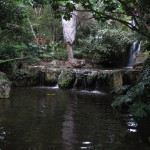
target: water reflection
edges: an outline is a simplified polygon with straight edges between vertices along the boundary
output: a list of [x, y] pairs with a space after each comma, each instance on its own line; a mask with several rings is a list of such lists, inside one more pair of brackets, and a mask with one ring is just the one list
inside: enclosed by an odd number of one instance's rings
[[[127, 117], [127, 115], [118, 117], [115, 116], [111, 107], [110, 108], [111, 96], [107, 95], [95, 94], [91, 94], [82, 93], [78, 91], [62, 91], [57, 89], [37, 88], [24, 88], [20, 89], [13, 89], [11, 99], [5, 100], [0, 100], [0, 149], [5, 150], [74, 150], [83, 149], [100, 150], [98, 149], [107, 150], [135, 150], [147, 150], [143, 139], [144, 135], [141, 136], [139, 124], [132, 116]], [[146, 137], [150, 135], [146, 135]]]
[[128, 131], [131, 132], [135, 132], [133, 133], [137, 132], [138, 123], [136, 122], [134, 118], [130, 117], [132, 118], [129, 118], [127, 123], [128, 127]]
[[74, 128], [73, 111], [72, 107], [69, 105], [68, 107], [67, 105], [66, 111], [64, 116], [64, 120], [62, 124], [62, 136], [63, 146], [65, 150], [74, 150], [74, 143], [75, 139]]

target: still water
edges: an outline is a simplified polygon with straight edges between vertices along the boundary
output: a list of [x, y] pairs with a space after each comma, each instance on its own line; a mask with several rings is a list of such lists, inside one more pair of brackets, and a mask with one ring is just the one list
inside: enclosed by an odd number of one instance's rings
[[58, 89], [40, 88], [17, 88], [12, 90], [12, 94], [10, 99], [0, 99], [0, 150], [80, 150], [84, 149], [97, 150], [150, 150], [148, 139], [150, 135], [145, 135], [149, 132], [146, 132], [143, 136], [140, 131], [138, 122], [130, 116], [125, 114], [119, 115], [115, 115], [110, 105], [112, 97], [108, 95], [104, 95], [99, 93], [85, 93], [78, 91], [73, 90], [63, 91]]

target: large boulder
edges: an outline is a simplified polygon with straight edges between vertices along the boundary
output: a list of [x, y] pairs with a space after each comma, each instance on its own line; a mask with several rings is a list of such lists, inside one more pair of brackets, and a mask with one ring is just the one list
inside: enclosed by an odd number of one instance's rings
[[63, 70], [58, 80], [58, 82], [59, 88], [64, 89], [68, 89], [73, 87], [75, 81], [75, 77], [74, 73], [70, 70]]
[[60, 69], [52, 68], [47, 68], [45, 74], [45, 84], [48, 85], [52, 86], [57, 84], [58, 78], [61, 72], [61, 70]]
[[141, 72], [140, 70], [132, 69], [125, 71], [123, 75], [123, 79], [124, 85], [132, 85], [132, 86], [136, 84], [139, 79], [140, 76], [139, 76]]
[[79, 60], [81, 59], [72, 59], [68, 62], [75, 68], [83, 68], [81, 67], [85, 66], [85, 60], [83, 59]]
[[86, 79], [86, 83], [87, 87], [94, 87], [97, 79], [97, 71], [92, 71], [91, 73], [87, 74]]
[[115, 71], [113, 74], [112, 87], [113, 88], [118, 88], [123, 86], [123, 81], [122, 72], [120, 71]]
[[83, 89], [81, 88], [86, 89], [86, 88], [90, 89], [94, 88], [96, 83], [97, 77], [97, 71], [95, 71], [88, 69], [82, 69], [84, 70], [80, 69], [76, 69], [72, 70], [74, 71], [76, 77], [75, 86], [74, 84], [75, 88]]
[[10, 94], [9, 96], [10, 92], [10, 87], [11, 83], [10, 82], [4, 73], [0, 72], [0, 98], [9, 98]]
[[99, 72], [98, 70], [97, 80], [98, 80], [97, 82], [99, 83], [100, 89], [108, 91], [110, 91], [116, 88], [122, 87], [123, 86], [123, 82], [122, 71], [120, 70], [100, 70]]
[[45, 83], [42, 83], [45, 77], [44, 76], [45, 70], [45, 66], [29, 66], [23, 69], [18, 69], [14, 74], [14, 75], [11, 80], [13, 81], [13, 86], [34, 86], [43, 84]]
[[147, 52], [139, 54], [138, 54], [135, 59], [135, 61], [133, 65], [133, 68], [138, 71], [141, 71], [143, 68], [145, 62], [148, 58], [149, 57], [149, 53]]

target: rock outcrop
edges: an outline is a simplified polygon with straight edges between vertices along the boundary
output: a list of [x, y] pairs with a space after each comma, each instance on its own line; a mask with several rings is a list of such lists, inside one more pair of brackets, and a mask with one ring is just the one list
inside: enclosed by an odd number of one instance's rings
[[61, 73], [61, 70], [60, 69], [50, 68], [46, 68], [45, 75], [45, 84], [51, 86], [56, 85], [58, 81], [58, 78]]
[[140, 71], [133, 68], [127, 69], [101, 70], [103, 69], [86, 69], [60, 68], [54, 68], [50, 66], [46, 66], [42, 65], [44, 66], [31, 66], [19, 71], [20, 72], [16, 72], [16, 76], [14, 76], [14, 82], [16, 86], [39, 86], [37, 85], [44, 86], [55, 86], [57, 83], [60, 89], [68, 89], [73, 88], [87, 90], [97, 90], [109, 92], [114, 89], [122, 87], [124, 85], [134, 85], [137, 81], [139, 77]]
[[72, 88], [75, 81], [75, 77], [72, 71], [67, 70], [63, 70], [59, 78], [58, 83], [58, 84], [61, 89], [67, 89]]
[[0, 72], [0, 98], [9, 98], [10, 94], [10, 89], [11, 83], [10, 82], [4, 73]]
[[147, 52], [139, 54], [136, 56], [136, 58], [134, 64], [133, 63], [133, 68], [138, 71], [141, 71], [143, 68], [145, 62], [148, 58], [149, 57], [149, 53]]

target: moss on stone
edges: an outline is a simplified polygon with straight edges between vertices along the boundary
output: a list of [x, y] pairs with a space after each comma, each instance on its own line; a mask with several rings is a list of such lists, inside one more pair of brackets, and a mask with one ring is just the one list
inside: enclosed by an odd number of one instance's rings
[[11, 83], [8, 79], [4, 73], [0, 72], [0, 98], [9, 98], [10, 88]]
[[59, 75], [61, 74], [61, 70], [59, 69], [55, 69], [47, 68], [46, 72], [45, 73], [45, 81], [46, 85], [48, 85], [52, 86], [56, 84], [57, 84]]
[[97, 73], [91, 73], [90, 75], [89, 73], [86, 77], [87, 86], [91, 86], [94, 85], [95, 81], [96, 82], [97, 77]]
[[58, 84], [61, 89], [67, 89], [72, 88], [75, 81], [75, 79], [74, 75], [71, 71], [65, 70], [64, 70], [60, 77], [58, 81]]

